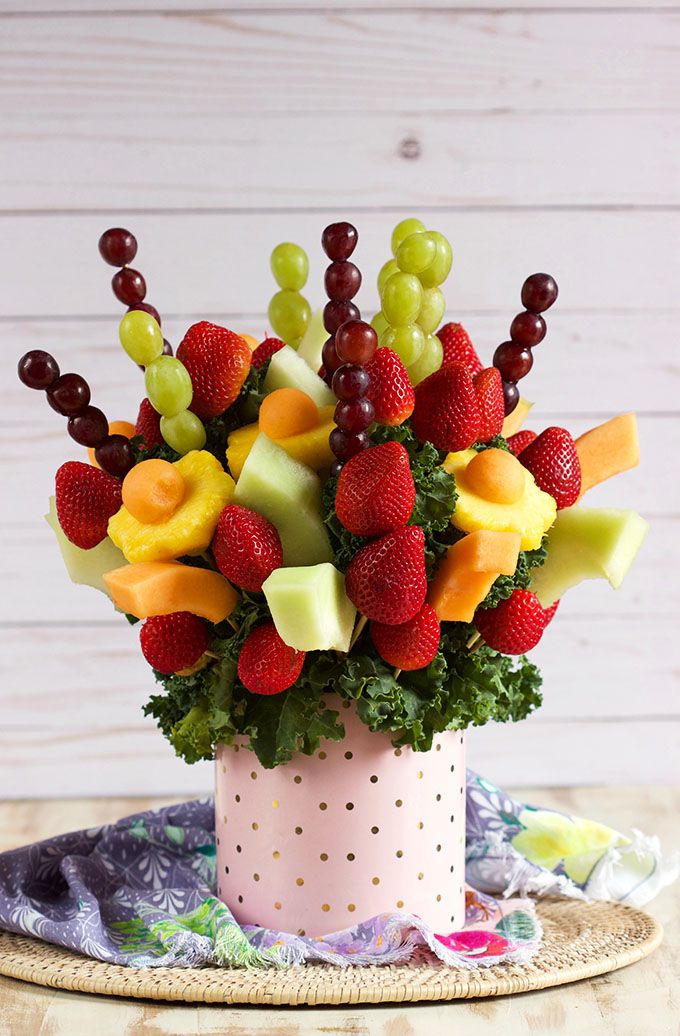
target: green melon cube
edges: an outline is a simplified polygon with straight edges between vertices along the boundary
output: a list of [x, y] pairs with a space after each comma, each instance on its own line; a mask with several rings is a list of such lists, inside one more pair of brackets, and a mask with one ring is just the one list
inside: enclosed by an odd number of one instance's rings
[[69, 577], [75, 584], [88, 585], [110, 596], [103, 579], [103, 574], [127, 564], [125, 557], [108, 536], [92, 549], [83, 549], [72, 543], [66, 536], [59, 523], [56, 510], [55, 496], [50, 496], [49, 501], [49, 511], [45, 519], [55, 534]]
[[264, 380], [263, 387], [266, 393], [282, 388], [290, 387], [299, 389], [311, 397], [318, 406], [324, 406], [334, 404], [337, 400], [327, 385], [299, 354], [289, 346], [285, 346], [272, 356], [268, 370]]
[[276, 528], [281, 539], [285, 565], [300, 566], [313, 565], [332, 560], [332, 552], [326, 528], [322, 520], [320, 479], [312, 469], [291, 457], [279, 446], [260, 433], [255, 441], [241, 471], [233, 498], [235, 504], [247, 507], [266, 517]]
[[648, 531], [648, 523], [634, 511], [574, 506], [559, 511], [555, 522], [548, 533], [547, 556], [544, 565], [533, 570], [531, 586], [543, 607], [548, 607], [561, 597], [565, 591], [586, 579], [605, 578], [615, 590], [621, 585]]
[[331, 564], [325, 563], [307, 567], [286, 567], [275, 570], [264, 583], [263, 588], [277, 631], [286, 644], [298, 650], [327, 650], [348, 651], [357, 611], [345, 592], [345, 580], [343, 574]]

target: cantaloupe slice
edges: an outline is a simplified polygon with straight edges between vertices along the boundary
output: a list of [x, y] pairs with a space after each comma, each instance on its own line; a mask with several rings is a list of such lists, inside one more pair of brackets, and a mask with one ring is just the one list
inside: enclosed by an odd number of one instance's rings
[[521, 540], [520, 533], [479, 530], [464, 537], [448, 548], [447, 554], [440, 563], [428, 592], [428, 601], [434, 608], [440, 621], [454, 621], [471, 622], [478, 605], [483, 601], [497, 577], [502, 574], [513, 575], [516, 569]]
[[[333, 420], [334, 406], [319, 407], [319, 425], [305, 432], [284, 438], [273, 440], [286, 451], [288, 455], [316, 471], [329, 468], [335, 459], [329, 445], [329, 435], [335, 426]], [[235, 479], [240, 476], [243, 466], [260, 431], [258, 423], [253, 423], [234, 430], [229, 436], [226, 456], [229, 469]]]
[[140, 619], [182, 611], [187, 611], [217, 624], [230, 615], [239, 600], [239, 595], [223, 575], [212, 570], [199, 568], [176, 562], [141, 562], [123, 566], [104, 574], [103, 578], [113, 602], [120, 610], [133, 615]]
[[507, 438], [519, 431], [534, 404], [526, 399], [520, 397], [517, 405], [513, 411], [508, 415], [504, 419], [501, 432], [502, 436]]
[[612, 476], [637, 466], [639, 462], [639, 444], [636, 414], [631, 412], [616, 417], [586, 432], [574, 441], [581, 468], [581, 491], [579, 499], [589, 489]]

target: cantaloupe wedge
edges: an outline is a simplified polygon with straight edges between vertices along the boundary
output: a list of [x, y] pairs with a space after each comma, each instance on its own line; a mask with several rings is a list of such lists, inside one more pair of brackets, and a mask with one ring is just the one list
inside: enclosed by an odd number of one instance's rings
[[[273, 440], [286, 451], [288, 455], [316, 471], [330, 467], [335, 459], [329, 445], [329, 435], [335, 426], [333, 420], [334, 406], [324, 406], [319, 408], [319, 425], [305, 432], [284, 438]], [[226, 456], [229, 469], [235, 479], [239, 477], [244, 464], [260, 431], [258, 423], [253, 423], [234, 430], [229, 436]]]
[[637, 466], [639, 462], [639, 444], [636, 414], [631, 412], [616, 417], [586, 432], [574, 441], [581, 467], [581, 489], [579, 500], [587, 490], [612, 476]]
[[521, 539], [520, 533], [479, 530], [464, 537], [448, 548], [447, 554], [440, 563], [428, 592], [428, 601], [434, 608], [440, 621], [454, 621], [471, 622], [478, 606], [484, 599], [498, 576], [515, 574]]
[[508, 415], [504, 419], [501, 432], [502, 436], [507, 438], [519, 431], [534, 404], [526, 399], [520, 397], [517, 405], [513, 411]]
[[182, 611], [187, 611], [215, 623], [221, 622], [232, 613], [240, 597], [224, 576], [212, 570], [188, 566], [178, 562], [141, 562], [123, 566], [104, 574], [103, 578], [113, 602], [119, 609], [140, 619]]

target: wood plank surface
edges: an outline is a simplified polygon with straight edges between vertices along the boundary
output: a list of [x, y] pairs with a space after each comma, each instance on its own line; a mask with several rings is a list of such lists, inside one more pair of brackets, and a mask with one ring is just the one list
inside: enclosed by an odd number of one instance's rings
[[[144, 1032], [230, 1036], [313, 1036], [330, 1033], [357, 1036], [415, 1036], [460, 1031], [469, 1036], [487, 1036], [491, 1030], [511, 1036], [528, 1033], [606, 1036], [677, 1036], [677, 1002], [680, 995], [678, 964], [680, 949], [680, 885], [674, 884], [646, 908], [665, 925], [664, 943], [652, 956], [628, 968], [586, 982], [509, 997], [453, 1003], [292, 1009], [200, 1006], [143, 1002], [56, 991], [0, 977], [0, 1024], [9, 1036], [38, 1033], [53, 1036], [69, 1036], [96, 1031], [99, 1036], [118, 1036]], [[677, 844], [680, 793], [676, 787], [545, 789], [518, 789], [517, 796], [544, 806], [598, 819], [626, 832], [635, 826], [659, 834], [665, 849]], [[166, 804], [168, 799], [122, 799], [57, 801], [48, 803], [25, 801], [0, 805], [0, 850], [60, 832], [111, 821], [138, 810]]]

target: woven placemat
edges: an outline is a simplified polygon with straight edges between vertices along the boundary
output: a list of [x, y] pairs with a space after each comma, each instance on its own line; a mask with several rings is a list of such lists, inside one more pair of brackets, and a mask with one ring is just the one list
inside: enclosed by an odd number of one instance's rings
[[577, 901], [548, 900], [538, 903], [538, 912], [544, 927], [544, 945], [531, 963], [507, 964], [485, 969], [466, 970], [443, 966], [423, 950], [410, 964], [341, 968], [328, 965], [309, 965], [282, 970], [245, 970], [165, 968], [139, 970], [90, 960], [67, 950], [32, 939], [0, 932], [0, 974], [45, 986], [108, 995], [170, 1001], [273, 1005], [310, 1005], [437, 1001], [503, 995], [555, 986], [610, 972], [645, 958], [660, 944], [663, 932], [659, 922], [642, 911], [616, 903], [585, 904]]

